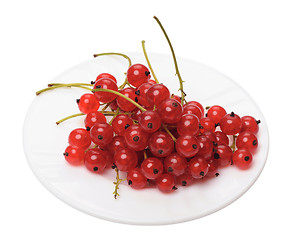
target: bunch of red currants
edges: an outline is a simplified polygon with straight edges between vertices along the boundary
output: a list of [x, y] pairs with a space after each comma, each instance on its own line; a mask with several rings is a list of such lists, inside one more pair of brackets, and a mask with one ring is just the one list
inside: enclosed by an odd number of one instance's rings
[[[126, 84], [119, 88], [115, 77], [107, 73], [100, 74], [94, 82], [92, 93], [87, 93], [81, 96], [77, 101], [80, 112], [86, 115], [84, 122], [84, 128], [79, 128], [72, 131], [69, 136], [69, 144], [64, 153], [65, 159], [72, 165], [84, 165], [91, 172], [100, 174], [109, 167], [127, 173], [127, 182], [133, 189], [140, 189], [150, 186], [155, 186], [164, 193], [174, 192], [179, 185], [186, 186], [191, 184], [197, 179], [219, 176], [218, 169], [232, 164], [241, 169], [246, 169], [251, 166], [254, 153], [259, 145], [256, 135], [259, 129], [259, 121], [250, 116], [240, 117], [232, 111], [229, 115], [223, 107], [216, 105], [207, 108], [207, 113], [199, 102], [195, 101], [186, 102], [182, 97], [172, 94], [166, 86], [150, 79], [150, 73], [147, 67], [141, 64], [135, 64], [130, 66], [127, 72]], [[111, 116], [108, 122], [106, 116]], [[99, 110], [103, 103], [103, 109]]]

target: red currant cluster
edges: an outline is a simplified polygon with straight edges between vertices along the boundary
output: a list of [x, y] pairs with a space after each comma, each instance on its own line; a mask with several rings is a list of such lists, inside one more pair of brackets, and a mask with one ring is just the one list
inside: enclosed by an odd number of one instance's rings
[[[258, 131], [258, 122], [253, 117], [249, 116], [240, 117], [232, 112], [228, 115], [224, 108], [217, 105], [207, 108], [207, 114], [201, 104], [196, 101], [186, 101], [181, 77], [179, 73], [173, 49], [170, 42], [175, 65], [180, 84], [181, 97], [170, 93], [169, 89], [164, 85], [159, 83], [154, 73], [145, 50], [144, 41], [142, 43], [145, 57], [155, 80], [150, 79], [150, 72], [148, 68], [140, 63], [132, 65], [129, 57], [119, 53], [103, 53], [95, 56], [115, 54], [120, 55], [128, 59], [129, 65], [124, 83], [118, 87], [116, 78], [109, 73], [102, 73], [90, 84], [81, 83], [67, 84], [56, 83], [36, 93], [39, 94], [47, 90], [60, 87], [80, 87], [92, 91], [81, 96], [77, 101], [80, 112], [56, 122], [58, 124], [63, 121], [76, 116], [85, 115], [84, 128], [79, 128], [72, 131], [69, 136], [69, 144], [64, 153], [65, 159], [72, 165], [84, 165], [91, 172], [100, 174], [107, 168], [114, 168], [117, 174], [116, 188], [114, 193], [116, 198], [118, 186], [123, 180], [119, 178], [119, 171], [126, 172], [128, 185], [135, 189], [140, 189], [150, 186], [156, 186], [160, 191], [168, 193], [174, 191], [178, 185], [185, 186], [189, 185], [197, 179], [219, 176], [218, 169], [233, 164], [241, 169], [248, 169], [252, 162], [252, 155], [258, 147], [258, 141], [255, 135]], [[156, 19], [163, 30], [160, 21]]]

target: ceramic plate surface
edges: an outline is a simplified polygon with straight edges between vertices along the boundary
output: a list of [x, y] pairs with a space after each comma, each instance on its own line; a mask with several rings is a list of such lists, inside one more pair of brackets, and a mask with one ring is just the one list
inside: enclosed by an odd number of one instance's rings
[[[268, 132], [265, 120], [259, 108], [247, 93], [233, 81], [224, 75], [213, 69], [197, 62], [184, 59], [177, 59], [187, 95], [187, 100], [195, 100], [201, 102], [204, 106], [221, 105], [229, 112], [233, 111], [241, 116], [250, 115], [261, 121], [258, 137], [259, 146], [251, 168], [245, 171], [239, 170], [234, 166], [227, 167], [219, 170], [220, 176], [208, 180], [200, 181], [190, 187], [181, 187], [172, 194], [163, 194], [156, 189], [132, 190], [124, 181], [119, 190], [120, 196], [116, 201], [112, 194], [114, 187], [115, 173], [111, 168], [101, 175], [90, 173], [84, 166], [78, 167], [70, 166], [64, 159], [62, 154], [68, 143], [68, 135], [74, 128], [83, 127], [84, 116], [69, 120], [57, 126], [55, 122], [63, 117], [79, 112], [76, 101], [85, 91], [81, 89], [59, 89], [46, 92], [35, 98], [29, 109], [25, 120], [23, 138], [24, 148], [28, 163], [36, 176], [45, 187], [58, 198], [73, 207], [86, 213], [102, 219], [123, 223], [145, 225], [169, 224], [187, 221], [205, 216], [225, 207], [237, 199], [251, 187], [260, 174], [265, 164], [268, 152], [269, 141]], [[51, 82], [85, 82], [90, 83], [99, 73], [108, 72], [115, 76], [119, 83], [123, 82], [128, 64], [126, 60], [118, 56], [102, 56], [78, 65], [72, 68], [55, 78]], [[179, 86], [178, 81], [174, 73], [174, 67], [171, 55], [153, 54], [148, 54], [159, 81], [167, 85], [173, 93], [178, 94], [177, 90]], [[146, 63], [142, 54], [133, 53], [129, 55], [134, 63]]]

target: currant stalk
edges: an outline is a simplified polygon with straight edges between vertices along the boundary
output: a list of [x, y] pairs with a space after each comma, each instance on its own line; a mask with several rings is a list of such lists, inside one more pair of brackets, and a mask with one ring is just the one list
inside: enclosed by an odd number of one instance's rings
[[156, 83], [160, 83], [159, 82], [154, 72], [149, 60], [147, 53], [146, 54], [145, 42], [146, 41], [142, 40], [142, 44], [143, 52], [149, 68]]
[[116, 182], [113, 182], [113, 183], [115, 186], [115, 191], [113, 192], [114, 196], [114, 197], [116, 200], [118, 196], [120, 196], [118, 192], [119, 187], [120, 183], [126, 180], [127, 179], [120, 179], [119, 174], [119, 169], [118, 171], [117, 167], [115, 167], [116, 177]]
[[109, 123], [109, 125], [112, 125], [112, 123], [115, 117], [119, 114], [120, 108], [118, 107], [115, 113]]
[[[83, 83], [72, 83], [74, 84], [82, 86], [93, 86], [93, 84]], [[48, 84], [48, 87], [57, 86], [65, 84], [63, 83], [52, 83]]]
[[[121, 53], [109, 52], [108, 53], [104, 53], [96, 54], [92, 55], [95, 57], [107, 55], [116, 55], [121, 56], [127, 59], [129, 64], [129, 65], [128, 69], [132, 64], [132, 62], [130, 58], [126, 55]], [[130, 85], [127, 80], [127, 79], [126, 77], [124, 82], [120, 87], [119, 85], [119, 89], [123, 89], [125, 86], [126, 85], [128, 84], [130, 87]]]
[[179, 71], [177, 62], [173, 47], [167, 34], [159, 19], [155, 16], [154, 17], [155, 21], [156, 20], [164, 34], [171, 50], [175, 67], [176, 72], [176, 76], [177, 74], [179, 80], [180, 86], [179, 90], [181, 91], [181, 102], [183, 106], [185, 100], [184, 99], [186, 95], [186, 94], [183, 89], [183, 81], [182, 79]]
[[236, 140], [237, 136], [235, 135], [233, 135], [233, 142], [231, 146], [229, 147], [231, 148], [233, 152], [235, 152], [236, 144]]
[[70, 84], [66, 84], [54, 85], [54, 86], [42, 89], [36, 92], [36, 95], [40, 95], [40, 94], [49, 90], [51, 90], [62, 87], [76, 87], [85, 89], [89, 91], [92, 91], [92, 89], [81, 85], [79, 83], [75, 84], [77, 83], [68, 83]]

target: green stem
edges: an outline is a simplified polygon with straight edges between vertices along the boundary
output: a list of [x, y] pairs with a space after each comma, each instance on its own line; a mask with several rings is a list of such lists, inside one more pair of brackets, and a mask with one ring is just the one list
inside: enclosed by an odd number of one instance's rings
[[118, 107], [115, 113], [112, 118], [108, 124], [111, 125], [112, 125], [112, 123], [114, 119], [119, 113], [120, 108]]
[[83, 113], [77, 113], [79, 114], [74, 114], [66, 117], [56, 122], [57, 126], [58, 125], [63, 122], [67, 120], [78, 116], [82, 116], [86, 114]]
[[120, 196], [118, 192], [119, 187], [120, 183], [126, 180], [127, 179], [120, 179], [119, 175], [119, 171], [116, 167], [115, 169], [116, 173], [116, 182], [113, 182], [115, 186], [115, 189], [113, 193], [114, 194], [114, 198], [117, 199], [118, 196]]
[[146, 52], [145, 43], [144, 39], [142, 42], [142, 44], [143, 52], [148, 65], [153, 77], [154, 78], [156, 83], [160, 83], [159, 82], [154, 72], [149, 60], [148, 56]]
[[63, 84], [50, 87], [42, 89], [36, 92], [36, 95], [40, 95], [40, 94], [49, 90], [52, 90], [57, 88], [66, 87], [76, 87], [85, 89], [89, 91], [93, 91], [91, 90], [93, 89], [79, 85], [73, 84], [75, 83], [71, 83], [69, 84]]
[[235, 135], [233, 135], [233, 142], [231, 146], [229, 147], [231, 148], [233, 152], [235, 152], [236, 144], [236, 140], [237, 136]]
[[159, 20], [155, 15], [154, 18], [156, 20], [164, 34], [166, 38], [172, 53], [174, 63], [176, 72], [176, 76], [177, 75], [179, 80], [180, 86], [179, 90], [181, 91], [181, 100], [182, 106], [184, 103], [184, 99], [186, 95], [183, 89], [183, 81], [180, 74], [177, 63], [176, 57], [174, 51], [174, 50], [171, 43], [169, 38], [164, 28]]
[[[77, 85], [84, 86], [93, 86], [93, 84], [83, 83], [71, 83], [73, 84], [77, 86]], [[63, 83], [52, 83], [48, 84], [48, 87], [57, 86], [65, 84]]]
[[97, 89], [93, 89], [92, 92], [99, 92], [99, 91], [103, 92], [107, 92], [115, 94], [127, 100], [137, 107], [143, 112], [147, 110], [140, 105], [128, 97], [127, 97], [124, 95], [116, 91], [110, 89], [96, 88]]
[[167, 127], [166, 125], [162, 124], [162, 126], [164, 129], [170, 136], [175, 143], [177, 139], [176, 139]]

